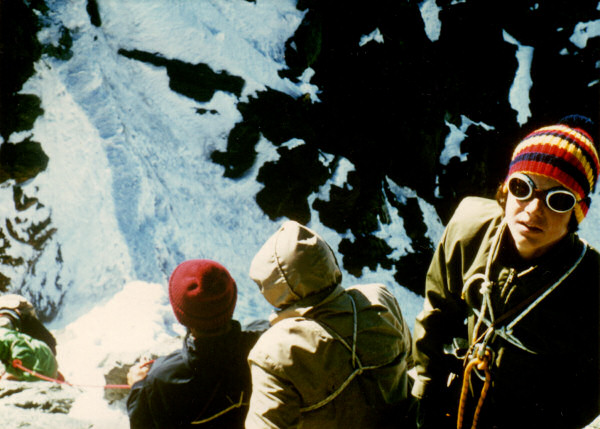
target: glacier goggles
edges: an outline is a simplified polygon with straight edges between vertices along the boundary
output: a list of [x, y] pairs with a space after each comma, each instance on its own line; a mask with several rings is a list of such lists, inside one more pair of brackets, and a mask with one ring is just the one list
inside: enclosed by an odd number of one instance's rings
[[523, 173], [515, 173], [509, 177], [507, 184], [508, 192], [519, 201], [527, 201], [535, 197], [545, 202], [546, 206], [553, 211], [559, 213], [564, 213], [568, 212], [574, 208], [578, 201], [574, 194], [568, 190], [562, 187], [556, 187], [546, 190], [541, 190], [537, 188], [533, 180]]

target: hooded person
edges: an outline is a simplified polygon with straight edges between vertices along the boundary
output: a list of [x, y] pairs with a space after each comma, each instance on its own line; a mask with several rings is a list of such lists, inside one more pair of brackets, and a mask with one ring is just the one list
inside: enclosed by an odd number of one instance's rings
[[447, 225], [427, 273], [425, 303], [414, 327], [414, 353], [417, 377], [411, 393], [418, 399], [418, 427], [434, 429], [472, 427], [505, 429], [526, 427], [583, 428], [600, 413], [600, 335], [600, 253], [577, 235], [576, 230], [587, 213], [596, 184], [600, 164], [597, 149], [589, 132], [590, 120], [579, 116], [570, 116], [557, 123], [534, 130], [517, 145], [513, 153], [506, 178], [500, 186], [495, 200], [470, 196], [462, 201]]
[[169, 279], [169, 299], [177, 320], [189, 330], [183, 341], [183, 347], [167, 356], [159, 358], [149, 367], [145, 361], [132, 367], [128, 375], [128, 382], [132, 386], [127, 403], [131, 429], [186, 428], [190, 427], [213, 428], [243, 428], [243, 424], [251, 389], [247, 355], [261, 333], [261, 326], [259, 321], [242, 331], [240, 323], [232, 318], [237, 298], [237, 286], [227, 269], [217, 262], [205, 259], [196, 259], [183, 262], [175, 268]]
[[317, 233], [294, 221], [286, 221], [266, 242], [254, 257], [249, 272], [251, 278], [257, 283], [264, 298], [277, 309], [270, 318], [271, 326], [261, 337], [250, 353], [248, 360], [251, 368], [253, 391], [246, 420], [246, 428], [375, 428], [398, 427], [405, 413], [409, 387], [407, 373], [411, 348], [410, 332], [395, 298], [382, 284], [357, 285], [346, 289], [341, 285], [342, 275], [333, 251]]
[[[43, 325], [39, 320], [33, 306], [25, 297], [15, 294], [0, 295], [0, 360], [3, 364], [5, 371], [1, 378], [25, 381], [39, 381], [41, 378], [25, 370], [30, 370], [45, 377], [55, 378], [59, 376], [57, 362], [55, 357], [56, 351], [56, 341], [54, 337]], [[24, 369], [13, 365], [18, 362]]]

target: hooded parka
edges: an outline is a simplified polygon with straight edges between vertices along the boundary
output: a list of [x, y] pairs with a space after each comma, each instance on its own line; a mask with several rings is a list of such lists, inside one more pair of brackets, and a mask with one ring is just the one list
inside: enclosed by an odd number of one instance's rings
[[382, 284], [360, 285], [345, 289], [340, 285], [341, 273], [334, 254], [324, 240], [311, 230], [295, 222], [285, 223], [265, 244], [252, 261], [250, 274], [267, 300], [278, 309], [270, 319], [271, 325], [249, 354], [253, 389], [245, 428], [372, 428], [398, 427], [409, 391], [407, 373], [411, 347], [410, 332], [395, 298]]
[[[477, 428], [582, 428], [600, 412], [598, 389], [600, 385], [600, 318], [600, 254], [572, 233], [568, 234], [550, 250], [535, 260], [525, 261], [520, 258], [503, 220], [503, 211], [496, 201], [482, 198], [467, 198], [461, 203], [447, 226], [427, 274], [424, 309], [417, 318], [414, 331], [414, 351], [417, 379], [411, 391], [425, 405], [423, 427], [432, 428], [456, 427], [460, 388], [465, 366], [462, 358], [470, 344], [486, 342], [491, 352], [490, 372], [491, 386], [484, 398]], [[471, 427], [476, 402], [481, 395], [483, 370], [478, 377], [473, 372], [465, 402], [464, 427]], [[446, 427], [440, 420], [447, 413], [453, 416]], [[489, 301], [483, 306], [484, 294], [489, 295]], [[495, 324], [494, 330], [487, 329], [493, 320]]]

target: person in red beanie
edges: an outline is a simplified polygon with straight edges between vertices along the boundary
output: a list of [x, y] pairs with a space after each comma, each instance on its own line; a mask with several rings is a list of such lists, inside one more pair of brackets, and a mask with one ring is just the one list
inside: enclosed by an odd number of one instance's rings
[[150, 368], [144, 363], [132, 367], [128, 375], [128, 382], [132, 387], [127, 402], [130, 427], [134, 429], [186, 428], [190, 427], [215, 428], [243, 428], [251, 387], [247, 356], [264, 328], [259, 320], [243, 331], [240, 323], [232, 318], [237, 298], [237, 286], [227, 269], [217, 262], [205, 259], [187, 260], [176, 267], [169, 280], [169, 295], [171, 306], [178, 321], [188, 329], [182, 348], [164, 357], [158, 358]]
[[514, 150], [505, 180], [499, 187], [495, 200], [470, 196], [461, 202], [447, 225], [427, 273], [424, 306], [416, 321], [413, 333], [416, 379], [411, 392], [418, 400], [418, 428], [492, 428], [501, 429], [530, 428], [577, 429], [587, 426], [600, 412], [600, 253], [575, 233], [588, 211], [600, 168], [598, 150], [591, 136], [598, 130], [586, 117], [569, 116], [555, 124], [536, 129], [524, 137]]

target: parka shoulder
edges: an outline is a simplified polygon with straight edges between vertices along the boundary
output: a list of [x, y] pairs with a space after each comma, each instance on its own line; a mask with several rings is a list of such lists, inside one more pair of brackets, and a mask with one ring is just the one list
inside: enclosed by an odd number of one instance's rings
[[493, 222], [499, 223], [503, 215], [503, 210], [495, 200], [478, 197], [467, 197], [462, 200], [448, 223], [445, 233], [446, 240], [451, 241], [469, 241], [476, 237], [482, 230], [487, 225]]
[[302, 317], [292, 317], [281, 320], [264, 332], [250, 352], [248, 360], [262, 367], [270, 372], [278, 373], [284, 371], [284, 368], [288, 367], [300, 357], [293, 355], [304, 354], [308, 357], [316, 352], [320, 343], [330, 341], [330, 336], [320, 326], [316, 321]]

